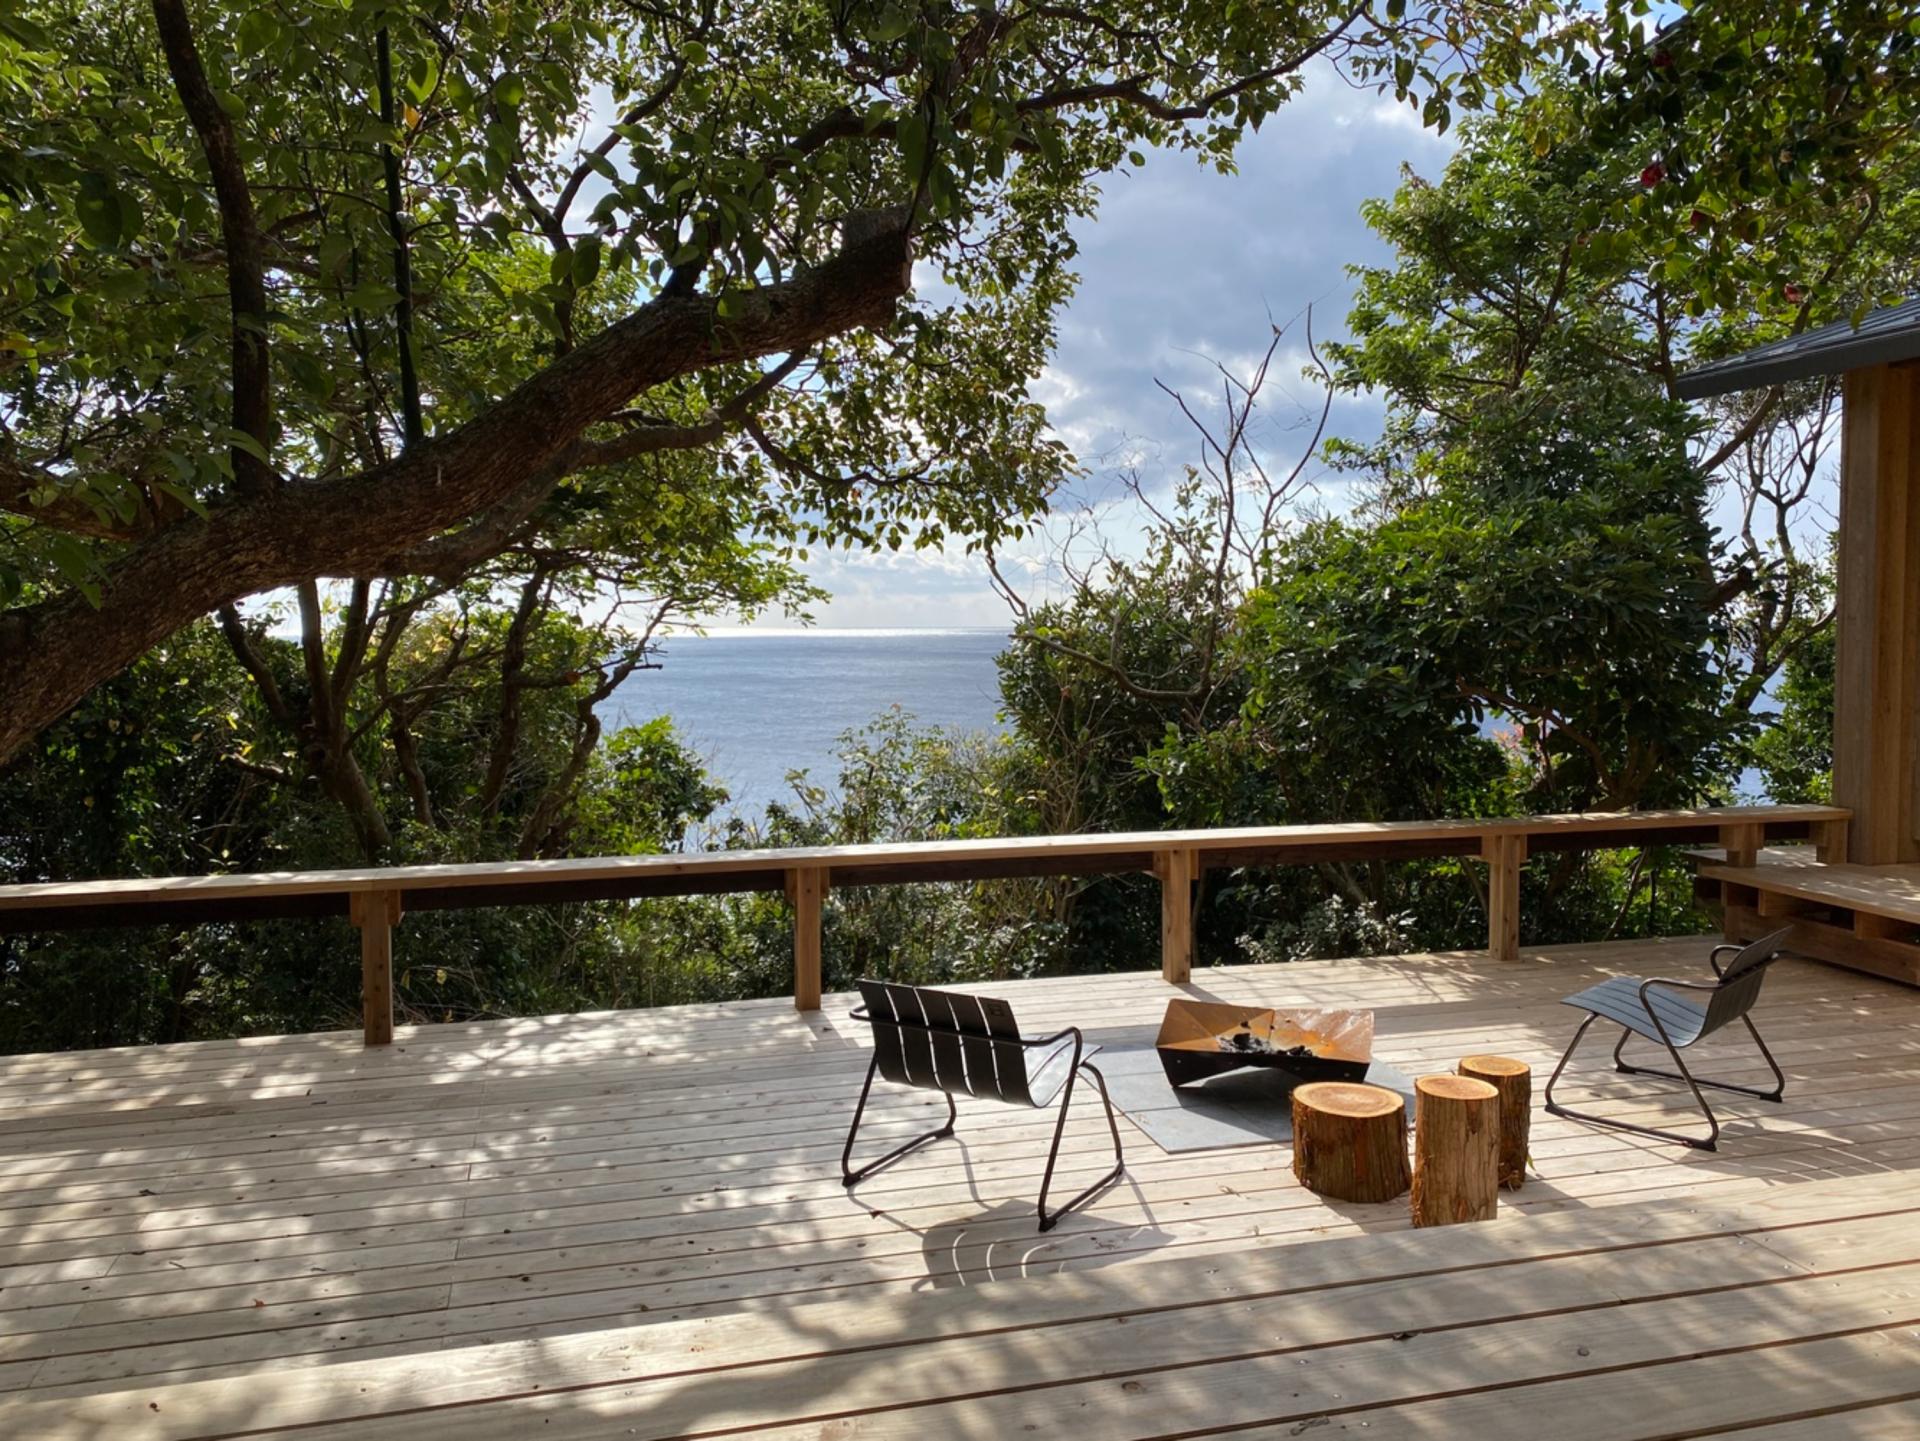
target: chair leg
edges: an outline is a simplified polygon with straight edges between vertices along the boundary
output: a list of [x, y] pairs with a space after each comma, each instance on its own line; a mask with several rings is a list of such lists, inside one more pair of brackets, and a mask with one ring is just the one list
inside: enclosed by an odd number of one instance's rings
[[957, 1116], [957, 1109], [952, 1093], [946, 1093], [949, 1115], [944, 1126], [908, 1141], [856, 1170], [851, 1169], [851, 1156], [878, 1064], [877, 1055], [870, 1064], [843, 1151], [842, 1160], [843, 1186], [850, 1188], [867, 1177], [923, 1145], [953, 1135]]
[[1614, 1052], [1615, 1068], [1623, 1073], [1649, 1076], [1678, 1081], [1690, 1081], [1699, 1087], [1706, 1087], [1779, 1103], [1784, 1099], [1785, 1077], [1749, 1016], [1741, 1016], [1742, 1020], [1774, 1077], [1776, 1085], [1771, 1089], [1747, 1086], [1629, 1064], [1622, 1059], [1622, 1049], [1634, 1033], [1624, 1030]]
[[[1122, 1144], [1114, 1111], [1101, 1073], [1090, 1062], [1082, 1061], [1071, 1074], [1062, 1095], [1059, 1114], [1041, 1185], [1038, 1202], [1039, 1230], [1043, 1233], [1050, 1231], [1062, 1217], [1117, 1181], [1124, 1172]], [[1072, 1199], [1049, 1213], [1046, 1204], [1077, 1075], [1080, 1070], [1088, 1071], [1101, 1095], [1114, 1146], [1115, 1164], [1112, 1169]]]
[[[1718, 1122], [1676, 1048], [1662, 1034], [1679, 1072], [1671, 1078], [1686, 1081], [1709, 1126], [1709, 1135], [1703, 1139], [1680, 1133], [1574, 1110], [1553, 1100], [1553, 1089], [1591, 1024], [1600, 1017], [1590, 1012], [1579, 1028], [1548, 1082], [1543, 1096], [1546, 1113], [1602, 1127], [1674, 1142], [1698, 1149], [1710, 1151], [1717, 1149]], [[1616, 1046], [1616, 1060], [1625, 1038]]]

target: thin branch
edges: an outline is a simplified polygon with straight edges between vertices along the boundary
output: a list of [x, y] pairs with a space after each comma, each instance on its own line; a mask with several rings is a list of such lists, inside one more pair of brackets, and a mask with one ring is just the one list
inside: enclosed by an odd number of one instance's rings
[[[414, 305], [409, 240], [404, 214], [400, 162], [390, 138], [381, 145], [386, 197], [386, 218], [392, 240], [394, 283], [397, 294], [394, 310], [405, 444], [409, 449], [424, 438], [424, 423], [414, 351], [413, 318]], [[383, 25], [377, 33], [377, 67], [382, 121], [389, 129], [398, 123], [392, 77], [391, 49], [388, 28]]]
[[265, 282], [262, 240], [235, 133], [206, 76], [183, 0], [152, 0], [160, 40], [176, 90], [199, 139], [210, 170], [222, 223], [232, 326], [231, 357], [232, 413], [233, 428], [256, 441], [260, 455], [238, 444], [231, 449], [235, 484], [245, 493], [264, 493], [275, 483], [271, 466], [259, 456], [271, 453], [273, 424], [267, 317], [270, 308]]

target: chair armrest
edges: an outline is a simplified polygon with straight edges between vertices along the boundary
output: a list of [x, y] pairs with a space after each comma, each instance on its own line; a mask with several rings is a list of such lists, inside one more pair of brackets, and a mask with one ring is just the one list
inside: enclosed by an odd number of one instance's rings
[[852, 1009], [849, 1014], [850, 1018], [856, 1021], [866, 1021], [870, 1019], [867, 1006], [863, 1004]]
[[1716, 976], [1724, 976], [1724, 968], [1719, 957], [1724, 952], [1732, 952], [1737, 953], [1745, 949], [1745, 944], [1737, 942], [1724, 942], [1713, 947], [1709, 955], [1709, 960]]
[[1650, 989], [1657, 986], [1685, 990], [1694, 990], [1712, 992], [1720, 988], [1715, 984], [1699, 981], [1657, 977], [1647, 980], [1638, 988], [1643, 1004], [1646, 1003], [1647, 994]]
[[1054, 1045], [1070, 1036], [1074, 1039], [1077, 1049], [1083, 1044], [1083, 1035], [1079, 1027], [1070, 1026], [1047, 1036], [1036, 1038], [1020, 1038], [1019, 1043], [1022, 1047], [1030, 1049]]
[[1638, 990], [1640, 1001], [1648, 1016], [1663, 1039], [1667, 1037], [1666, 1026], [1652, 1007], [1649, 994], [1653, 987], [1662, 987], [1678, 990], [1688, 990], [1714, 992], [1719, 988], [1718, 984], [1669, 978], [1651, 978], [1641, 984]]

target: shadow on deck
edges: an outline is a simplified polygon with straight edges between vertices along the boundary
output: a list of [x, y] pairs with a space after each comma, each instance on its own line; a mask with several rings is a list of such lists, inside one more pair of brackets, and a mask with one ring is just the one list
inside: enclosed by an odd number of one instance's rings
[[[1506, 1388], [1541, 1385], [1543, 1405], [1608, 1396], [1611, 1436], [1682, 1434], [1702, 1378], [1746, 1373], [1732, 1362], [1716, 1370], [1692, 1358], [1734, 1346], [1756, 1375], [1704, 1391], [1723, 1400], [1716, 1426], [1807, 1413], [1911, 1435], [1912, 1414], [1884, 1408], [1920, 1321], [1920, 992], [1791, 960], [1775, 969], [1756, 1015], [1789, 1078], [1785, 1105], [1729, 1099], [1720, 1150], [1709, 1155], [1546, 1117], [1535, 1108], [1532, 1177], [1491, 1226], [1408, 1233], [1405, 1207], [1328, 1203], [1293, 1182], [1283, 1146], [1167, 1154], [1124, 1119], [1129, 1176], [1042, 1237], [1034, 1232], [1031, 1200], [1052, 1116], [962, 1102], [956, 1140], [923, 1149], [850, 1194], [839, 1185], [838, 1154], [866, 1060], [864, 1029], [846, 1019], [847, 1002], [806, 1016], [782, 1001], [479, 1024], [404, 1031], [391, 1051], [363, 1051], [356, 1035], [283, 1038], [0, 1060], [0, 1435], [126, 1437], [270, 1434], [279, 1429], [356, 1416], [351, 1435], [1287, 1435], [1302, 1419], [1370, 1434], [1507, 1434], [1500, 1406], [1539, 1422]], [[1603, 974], [1685, 973], [1704, 969], [1706, 939], [1559, 948], [1495, 962], [1480, 954], [1211, 969], [1181, 989], [1152, 975], [1080, 977], [995, 986], [1033, 1032], [1077, 1023], [1109, 1050], [1150, 1046], [1168, 996], [1262, 1005], [1347, 1005], [1376, 1011], [1376, 1055], [1410, 1076], [1489, 1050], [1529, 1061], [1543, 1077], [1577, 1018], [1555, 1003]], [[1658, 1123], [1685, 1118], [1684, 1097], [1605, 1067], [1605, 1047], [1568, 1078], [1600, 1110]], [[1060, 1189], [1091, 1179], [1111, 1159], [1096, 1107], [1068, 1128]], [[1716, 1037], [1689, 1056], [1709, 1074], [1752, 1078], [1759, 1071], [1738, 1034]], [[926, 1127], [937, 1098], [883, 1097], [872, 1142]]]

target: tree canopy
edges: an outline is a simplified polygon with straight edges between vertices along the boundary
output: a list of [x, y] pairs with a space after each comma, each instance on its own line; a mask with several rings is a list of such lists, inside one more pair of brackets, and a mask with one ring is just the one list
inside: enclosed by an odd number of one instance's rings
[[994, 7], [928, 0], [468, 3], [463, 0], [154, 0], [146, 9], [86, 0], [39, 0], [0, 19], [0, 117], [13, 143], [0, 159], [0, 388], [0, 757], [166, 635], [247, 595], [334, 578], [360, 582], [464, 575], [559, 515], [666, 509], [675, 495], [726, 494], [725, 532], [771, 543], [968, 543], [1023, 524], [1070, 461], [1024, 390], [1051, 346], [1053, 313], [1071, 288], [1069, 221], [1095, 207], [1098, 178], [1156, 145], [1227, 166], [1238, 138], [1292, 96], [1316, 56], [1423, 102], [1436, 124], [1510, 74], [1551, 13], [1545, 0], [1416, 13], [1322, 0]]

